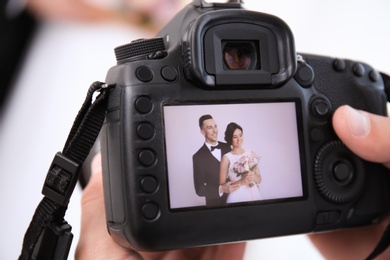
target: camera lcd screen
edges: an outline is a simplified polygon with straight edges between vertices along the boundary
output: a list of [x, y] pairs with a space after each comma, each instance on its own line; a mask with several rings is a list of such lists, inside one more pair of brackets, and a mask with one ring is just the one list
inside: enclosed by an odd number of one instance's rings
[[[249, 103], [237, 104], [219, 104], [163, 105], [164, 121], [170, 209], [181, 209], [197, 207], [220, 207], [258, 203], [276, 203], [281, 200], [302, 198], [304, 193], [299, 136], [298, 129], [297, 102], [293, 101], [286, 102]], [[219, 143], [207, 144], [214, 141]], [[199, 122], [205, 119], [202, 124]]]

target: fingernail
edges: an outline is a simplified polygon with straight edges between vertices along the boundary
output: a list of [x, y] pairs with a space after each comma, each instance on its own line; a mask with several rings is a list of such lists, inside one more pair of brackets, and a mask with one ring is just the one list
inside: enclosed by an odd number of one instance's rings
[[370, 131], [370, 121], [367, 115], [359, 111], [352, 108], [353, 107], [348, 107], [347, 114], [348, 125], [350, 129], [350, 130], [355, 137], [360, 137], [360, 138], [364, 137], [368, 135]]

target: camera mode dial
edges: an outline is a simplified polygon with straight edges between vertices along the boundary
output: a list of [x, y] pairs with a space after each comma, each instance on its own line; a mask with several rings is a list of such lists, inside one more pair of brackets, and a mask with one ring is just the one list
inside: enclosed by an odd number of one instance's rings
[[314, 180], [317, 188], [321, 195], [327, 200], [334, 203], [341, 204], [350, 202], [358, 197], [362, 193], [365, 176], [364, 165], [361, 159], [355, 155], [340, 141], [333, 141], [324, 145], [320, 150], [315, 158], [314, 173]]
[[157, 59], [162, 58], [166, 56], [166, 51], [164, 42], [163, 38], [153, 38], [149, 39], [141, 39], [133, 41], [131, 43], [119, 46], [114, 49], [116, 58], [118, 64], [124, 63], [136, 58], [137, 57], [151, 59]]

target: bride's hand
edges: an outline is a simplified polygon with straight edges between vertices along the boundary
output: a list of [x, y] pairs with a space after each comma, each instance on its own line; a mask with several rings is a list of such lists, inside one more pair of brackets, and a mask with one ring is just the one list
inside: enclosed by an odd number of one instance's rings
[[246, 179], [246, 183], [249, 184], [254, 182], [255, 180], [255, 176], [254, 172], [250, 171], [250, 173], [249, 171], [245, 178]]
[[254, 182], [254, 177], [253, 172], [249, 172], [243, 176], [241, 180], [237, 181], [237, 184], [238, 182], [240, 186], [245, 186], [249, 185], [249, 184]]

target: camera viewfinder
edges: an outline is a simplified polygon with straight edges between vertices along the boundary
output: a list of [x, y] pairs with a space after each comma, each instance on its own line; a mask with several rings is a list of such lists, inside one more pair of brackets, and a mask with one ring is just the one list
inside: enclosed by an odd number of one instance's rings
[[251, 41], [222, 41], [223, 49], [223, 53], [224, 69], [231, 70], [255, 70], [260, 69], [260, 59], [258, 58], [259, 52], [258, 43]]

